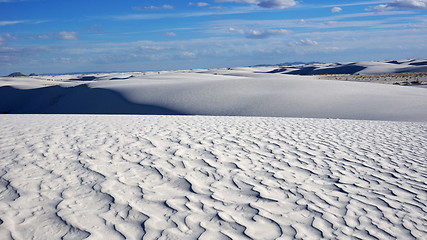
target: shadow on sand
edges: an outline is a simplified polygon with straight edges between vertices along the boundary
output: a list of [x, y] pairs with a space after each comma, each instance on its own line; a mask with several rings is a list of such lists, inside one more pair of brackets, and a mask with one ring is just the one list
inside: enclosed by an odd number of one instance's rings
[[35, 89], [25, 89], [27, 90], [18, 89], [8, 86], [0, 87], [0, 113], [33, 114], [132, 114], [155, 115], [183, 115], [183, 113], [159, 106], [132, 103], [116, 92], [108, 89], [90, 88], [86, 85], [80, 85], [78, 86], [65, 88], [60, 86], [54, 86]]
[[329, 68], [318, 69], [314, 67], [305, 67], [295, 71], [290, 72], [287, 74], [306, 75], [313, 75], [334, 74], [354, 74], [365, 69], [366, 67], [356, 65], [352, 64], [347, 64], [349, 65], [345, 65]]
[[[354, 74], [365, 69], [367, 67], [360, 66], [353, 63], [350, 63], [352, 64], [339, 65], [332, 67], [324, 68], [320, 68], [313, 66], [304, 66], [296, 70], [290, 71], [285, 74], [300, 75], [314, 75], [335, 74]], [[287, 68], [278, 68], [280, 69], [276, 69], [269, 72], [267, 73], [279, 73], [284, 72], [288, 70]]]

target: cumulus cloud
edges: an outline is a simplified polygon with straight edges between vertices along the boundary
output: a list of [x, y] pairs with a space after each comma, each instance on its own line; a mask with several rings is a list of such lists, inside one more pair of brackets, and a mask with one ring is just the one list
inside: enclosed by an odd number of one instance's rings
[[269, 29], [265, 30], [245, 29], [247, 30], [233, 28], [233, 27], [228, 28], [229, 32], [238, 33], [244, 35], [245, 35], [246, 38], [253, 39], [264, 39], [269, 37], [273, 35], [281, 35], [290, 34], [290, 31], [285, 29]]
[[283, 9], [292, 7], [298, 4], [297, 3], [297, 2], [293, 0], [216, 0], [216, 2], [232, 2], [250, 4], [255, 4], [263, 8], [272, 8]]
[[332, 13], [338, 13], [342, 11], [342, 8], [338, 7], [333, 7], [331, 10]]
[[373, 8], [377, 10], [382, 10], [401, 9], [427, 9], [427, 0], [396, 0], [389, 3], [379, 5], [375, 7]]

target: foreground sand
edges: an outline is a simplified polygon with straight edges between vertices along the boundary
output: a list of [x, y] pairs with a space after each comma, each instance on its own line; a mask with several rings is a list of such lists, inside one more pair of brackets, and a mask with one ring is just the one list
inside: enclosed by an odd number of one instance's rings
[[92, 239], [195, 239], [289, 239], [298, 238], [311, 239], [330, 238], [349, 239], [421, 239], [427, 236], [427, 186], [426, 165], [427, 123], [389, 122], [313, 119], [237, 117], [218, 117], [55, 115], [1, 115], [0, 120], [0, 239], [82, 239], [88, 237]]

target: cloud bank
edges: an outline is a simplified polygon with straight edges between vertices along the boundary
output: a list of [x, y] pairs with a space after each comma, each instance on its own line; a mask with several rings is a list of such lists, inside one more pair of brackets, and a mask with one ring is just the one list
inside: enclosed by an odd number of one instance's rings
[[423, 10], [427, 9], [427, 0], [396, 0], [387, 4], [382, 4], [375, 7], [373, 8], [377, 10], [382, 10], [401, 9], [419, 9]]

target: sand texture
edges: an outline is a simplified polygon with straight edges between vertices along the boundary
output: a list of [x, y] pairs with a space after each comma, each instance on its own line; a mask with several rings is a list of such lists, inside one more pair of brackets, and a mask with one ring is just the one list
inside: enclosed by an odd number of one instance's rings
[[8, 115], [1, 115], [0, 120], [0, 239], [7, 239], [216, 239], [425, 239], [427, 235], [427, 167], [426, 163], [427, 123], [391, 122], [315, 119], [239, 117], [166, 116]]

